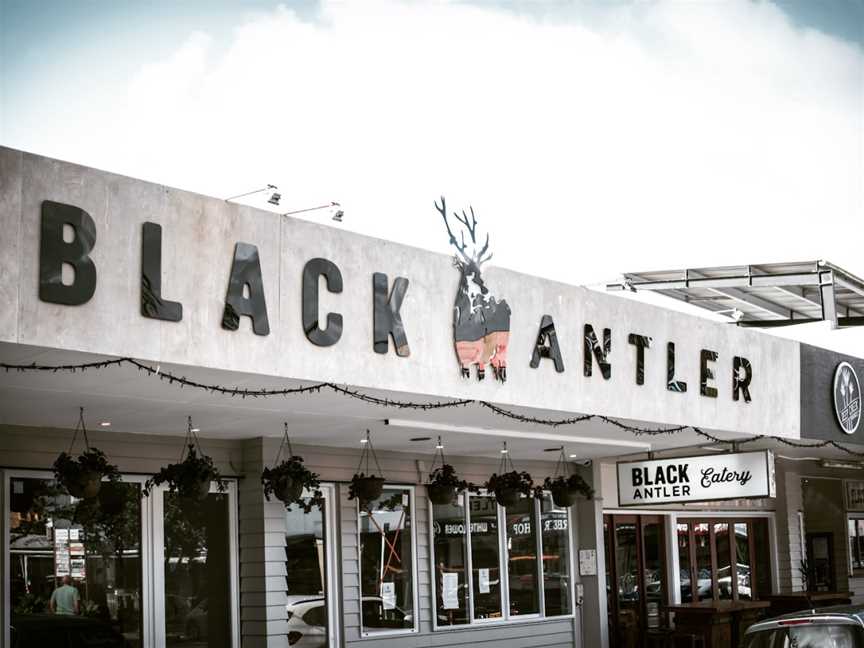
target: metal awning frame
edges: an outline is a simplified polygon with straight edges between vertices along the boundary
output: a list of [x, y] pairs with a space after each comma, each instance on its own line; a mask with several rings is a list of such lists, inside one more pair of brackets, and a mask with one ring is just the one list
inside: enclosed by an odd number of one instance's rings
[[[607, 290], [650, 290], [688, 303], [731, 300], [743, 304], [756, 311], [755, 315], [735, 320], [736, 325], [751, 327], [774, 327], [826, 321], [834, 328], [864, 325], [864, 307], [838, 304], [838, 289], [849, 292], [864, 301], [864, 281], [825, 260], [805, 263], [753, 265], [706, 269], [689, 269], [644, 273], [626, 273], [620, 282], [607, 284]], [[746, 291], [750, 288], [775, 289], [797, 300], [801, 307], [778, 303]], [[706, 290], [717, 297], [694, 296], [689, 293], [693, 289]], [[805, 311], [812, 311], [814, 306], [818, 306], [821, 317], [814, 317]], [[794, 271], [779, 270], [792, 266]], [[808, 293], [807, 288], [819, 288]], [[739, 309], [726, 309], [723, 313]], [[705, 308], [714, 312], [719, 309]]]

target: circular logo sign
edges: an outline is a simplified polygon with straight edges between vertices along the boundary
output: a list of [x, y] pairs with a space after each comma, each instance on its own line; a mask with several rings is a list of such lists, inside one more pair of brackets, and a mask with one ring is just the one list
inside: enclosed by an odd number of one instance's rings
[[847, 362], [842, 362], [836, 367], [833, 385], [833, 396], [835, 413], [840, 426], [846, 434], [853, 434], [858, 428], [861, 418], [861, 397], [859, 380], [853, 367]]

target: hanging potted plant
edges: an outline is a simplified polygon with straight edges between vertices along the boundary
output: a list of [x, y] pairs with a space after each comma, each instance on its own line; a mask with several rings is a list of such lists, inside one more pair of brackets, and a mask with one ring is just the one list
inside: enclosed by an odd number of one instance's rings
[[[90, 446], [84, 421], [82, 407], [79, 411], [79, 418], [68, 453], [62, 451], [53, 464], [55, 479], [72, 497], [87, 499], [95, 497], [99, 494], [104, 476], [113, 480], [120, 480], [120, 475], [116, 466], [109, 463], [105, 454], [97, 448]], [[75, 459], [72, 454], [79, 430], [84, 434], [85, 450]]]
[[[467, 481], [459, 479], [453, 466], [445, 462], [443, 450], [443, 445], [439, 436], [436, 448], [436, 453], [433, 458], [432, 467], [429, 477], [429, 481], [426, 485], [428, 495], [431, 502], [436, 505], [446, 505], [451, 503], [459, 492], [471, 487]], [[436, 467], [439, 455], [441, 464]]]
[[544, 481], [543, 486], [538, 488], [537, 496], [541, 496], [543, 491], [551, 492], [554, 504], [559, 507], [564, 508], [572, 506], [580, 495], [590, 500], [594, 494], [593, 488], [578, 474], [574, 473], [568, 476], [566, 475], [568, 463], [562, 446], [559, 458], [552, 478], [547, 477]]
[[493, 493], [499, 505], [506, 507], [511, 507], [517, 505], [521, 495], [528, 497], [532, 495], [534, 487], [533, 480], [530, 474], [524, 471], [517, 471], [509, 455], [506, 442], [504, 442], [501, 460], [498, 473], [493, 473], [483, 486], [489, 492]]
[[[323, 493], [319, 490], [320, 484], [317, 474], [310, 471], [305, 465], [302, 457], [294, 455], [288, 435], [287, 422], [285, 422], [283, 439], [276, 457], [273, 468], [265, 468], [262, 473], [261, 480], [264, 487], [265, 497], [269, 502], [271, 494], [284, 503], [288, 511], [292, 503], [298, 503], [307, 513], [315, 505], [320, 506], [323, 501]], [[303, 502], [302, 497], [304, 490], [313, 492], [309, 502]], [[288, 458], [280, 463], [279, 460], [286, 444], [288, 448]]]
[[[349, 500], [357, 499], [361, 510], [366, 510], [369, 504], [381, 496], [386, 479], [383, 474], [372, 444], [369, 430], [367, 430], [365, 438], [360, 441], [364, 444], [357, 470], [353, 476], [349, 485]], [[370, 456], [374, 459], [375, 465], [378, 471], [378, 475], [370, 472], [369, 460]], [[361, 470], [365, 463], [365, 471]]]
[[170, 464], [162, 469], [145, 483], [144, 494], [148, 497], [156, 485], [167, 484], [171, 493], [176, 493], [184, 504], [196, 504], [205, 500], [210, 489], [211, 482], [217, 482], [218, 490], [223, 493], [226, 486], [211, 457], [203, 453], [200, 446], [200, 442], [192, 427], [190, 416], [187, 422], [187, 432], [184, 444], [184, 450], [179, 463]]

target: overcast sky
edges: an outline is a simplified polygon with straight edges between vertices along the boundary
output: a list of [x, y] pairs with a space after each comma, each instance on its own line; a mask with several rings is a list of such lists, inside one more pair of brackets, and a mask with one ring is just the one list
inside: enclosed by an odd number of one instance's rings
[[[336, 200], [345, 208], [344, 228], [447, 253], [447, 238], [432, 202], [443, 193], [452, 207], [473, 204], [482, 229], [490, 231], [495, 264], [570, 283], [599, 284], [630, 270], [826, 259], [864, 276], [864, 0], [613, 2], [425, 2], [363, 1], [241, 2], [22, 1], [0, 0], [0, 144], [224, 198], [271, 183], [281, 188], [283, 212]], [[822, 325], [782, 332], [864, 356], [864, 330], [827, 331]], [[264, 195], [248, 202], [268, 208]]]

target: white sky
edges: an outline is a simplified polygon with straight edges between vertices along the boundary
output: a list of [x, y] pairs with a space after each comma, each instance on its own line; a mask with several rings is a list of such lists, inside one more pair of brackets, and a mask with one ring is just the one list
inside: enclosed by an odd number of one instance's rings
[[[81, 38], [63, 45], [40, 43], [27, 53], [42, 61], [41, 71], [27, 76], [3, 72], [0, 143], [223, 198], [274, 182], [284, 195], [280, 212], [337, 200], [344, 206], [346, 229], [446, 252], [447, 238], [432, 202], [444, 192], [451, 207], [473, 204], [482, 228], [490, 230], [495, 264], [571, 283], [591, 284], [613, 279], [623, 271], [825, 258], [864, 276], [864, 52], [860, 44], [794, 25], [781, 8], [767, 2], [684, 2], [518, 5], [368, 1], [322, 3], [318, 11], [262, 10], [236, 17], [229, 29], [220, 29], [202, 12], [199, 24], [170, 37], [157, 24], [118, 32], [100, 25], [99, 16], [75, 28]], [[864, 357], [864, 330], [828, 331], [821, 325], [781, 331]], [[567, 11], [524, 11], [525, 7], [563, 8]], [[266, 207], [264, 196], [249, 202]]]

